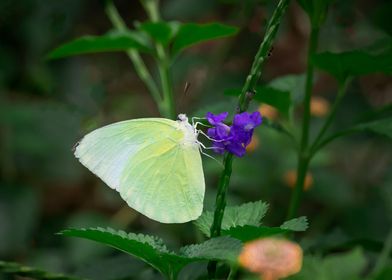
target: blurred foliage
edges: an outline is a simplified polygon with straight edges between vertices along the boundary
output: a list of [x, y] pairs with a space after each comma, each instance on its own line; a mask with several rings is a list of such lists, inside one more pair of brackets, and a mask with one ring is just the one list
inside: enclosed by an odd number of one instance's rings
[[[82, 36], [100, 36], [113, 28], [104, 12], [103, 1], [48, 0], [0, 0], [0, 259], [11, 263], [0, 263], [1, 270], [10, 272], [22, 269], [16, 262], [46, 270], [49, 275], [62, 273], [88, 279], [160, 279], [160, 275], [140, 261], [104, 246], [81, 239], [66, 238], [55, 234], [68, 227], [110, 227], [162, 237], [170, 248], [177, 249], [185, 245], [203, 241], [204, 237], [191, 223], [180, 225], [162, 225], [147, 219], [130, 209], [121, 209], [125, 204], [119, 196], [81, 166], [73, 156], [72, 147], [86, 132], [111, 122], [138, 117], [158, 116], [158, 112], [144, 86], [138, 79], [125, 55], [121, 53], [96, 54], [53, 61], [46, 61], [47, 54], [58, 46]], [[367, 132], [340, 139], [317, 154], [310, 168], [313, 184], [305, 193], [300, 213], [307, 216], [310, 223], [308, 231], [295, 235], [306, 253], [303, 271], [292, 279], [356, 279], [368, 274], [378, 261], [392, 223], [392, 148], [385, 127], [391, 125], [392, 82], [390, 75], [391, 1], [333, 1], [324, 19], [321, 11], [314, 20], [316, 25], [323, 20], [320, 36], [320, 54], [315, 58], [324, 70], [342, 79], [349, 75], [360, 75], [352, 84], [343, 100], [332, 128], [336, 132], [352, 127], [356, 130], [381, 131], [386, 135], [379, 135]], [[279, 227], [264, 229], [263, 225], [280, 225], [284, 221], [292, 187], [284, 175], [296, 167], [295, 146], [291, 140], [300, 134], [295, 118], [301, 110], [299, 104], [303, 97], [306, 44], [310, 25], [300, 7], [313, 1], [300, 1], [291, 5], [264, 71], [260, 90], [283, 94], [281, 101], [274, 105], [279, 109], [277, 113], [267, 117], [272, 123], [279, 123], [292, 137], [267, 124], [256, 131], [257, 144], [244, 159], [235, 161], [228, 200], [230, 205], [259, 200], [268, 202], [269, 210], [261, 225], [241, 225], [249, 235], [281, 234], [285, 231]], [[173, 76], [178, 111], [201, 117], [208, 111], [219, 112], [235, 108], [236, 97], [225, 95], [225, 91], [241, 87], [262, 37], [266, 22], [274, 8], [276, 1], [262, 0], [197, 0], [161, 0], [162, 14], [165, 20], [204, 23], [214, 21], [238, 27], [240, 32], [234, 37], [200, 44], [178, 55], [173, 63]], [[205, 210], [213, 209], [217, 182], [221, 167], [212, 160], [204, 158], [204, 167], [207, 187]], [[338, 84], [326, 72], [318, 71], [315, 79], [314, 94], [332, 103], [336, 95]], [[139, 3], [120, 0], [116, 4], [129, 25], [147, 20]], [[179, 279], [198, 279], [205, 270], [205, 262], [188, 265], [179, 275]], [[387, 256], [384, 268], [369, 279], [392, 279], [392, 260]], [[310, 135], [315, 134], [322, 125], [322, 116], [313, 116]], [[272, 103], [256, 99], [251, 110], [260, 110], [259, 102]], [[46, 272], [29, 268], [20, 275]], [[138, 25], [154, 34], [156, 26]], [[357, 65], [351, 62], [353, 55], [364, 60]], [[9, 274], [0, 272], [0, 279], [14, 279]], [[191, 83], [188, 93], [183, 94], [185, 82]], [[379, 124], [380, 117], [390, 117]], [[340, 72], [329, 71], [337, 67]], [[380, 67], [381, 71], [369, 71]], [[162, 42], [169, 40], [163, 35]]]

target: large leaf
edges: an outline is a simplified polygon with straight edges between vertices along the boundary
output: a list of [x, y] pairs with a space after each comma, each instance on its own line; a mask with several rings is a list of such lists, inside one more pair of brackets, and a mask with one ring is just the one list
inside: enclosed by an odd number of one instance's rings
[[[274, 107], [283, 114], [287, 116], [291, 105], [290, 91], [282, 90], [269, 86], [257, 86], [256, 89], [256, 93], [253, 98], [257, 101], [267, 104]], [[224, 95], [239, 96], [241, 92], [240, 89], [230, 89], [225, 91]]]
[[254, 226], [246, 225], [244, 226], [239, 226], [225, 230], [221, 233], [224, 235], [227, 235], [239, 240], [245, 242], [257, 239], [271, 236], [284, 234], [290, 232], [290, 230], [283, 229], [279, 227], [274, 227], [258, 226], [260, 227]]
[[303, 216], [300, 216], [302, 217], [292, 219], [285, 222], [279, 227], [286, 230], [297, 231], [306, 231], [308, 227], [308, 222], [307, 217]]
[[147, 33], [151, 38], [158, 42], [162, 43], [163, 45], [167, 45], [173, 38], [178, 31], [179, 27], [180, 29], [181, 24], [177, 22], [145, 22], [140, 25], [140, 29]]
[[77, 277], [62, 275], [64, 274], [59, 274], [48, 272], [38, 268], [35, 268], [16, 263], [12, 262], [8, 262], [0, 261], [0, 271], [5, 273], [18, 275], [20, 276], [27, 277], [35, 279], [40, 279], [67, 280], [75, 280], [82, 279]]
[[351, 76], [357, 76], [375, 73], [379, 73], [392, 74], [392, 44], [387, 50], [378, 54], [374, 54], [361, 50], [338, 53], [334, 53], [328, 52], [317, 54], [312, 57], [312, 63], [319, 68], [324, 70], [335, 77], [341, 84], [345, 79]]
[[213, 238], [203, 243], [199, 244], [191, 245], [181, 248], [180, 253], [184, 256], [191, 258], [213, 260], [225, 260], [235, 262], [242, 249], [242, 244], [240, 240], [232, 238], [227, 236], [222, 236], [224, 237]]
[[231, 26], [225, 25], [218, 23], [201, 24], [191, 23], [185, 23], [180, 27], [176, 37], [175, 37], [172, 48], [173, 54], [175, 54], [182, 50], [191, 46], [195, 44], [211, 40], [229, 36], [236, 34], [238, 30], [238, 28]]
[[[255, 202], [251, 202], [237, 206], [228, 207], [225, 209], [224, 216], [222, 222], [221, 228], [224, 230], [234, 227], [240, 226], [247, 225], [259, 226], [262, 219], [266, 213], [268, 208], [268, 204], [261, 201], [257, 201]], [[208, 238], [210, 235], [210, 229], [213, 222], [214, 212], [210, 211], [205, 211], [194, 223]]]
[[70, 56], [78, 55], [83, 54], [103, 52], [126, 51], [130, 49], [136, 49], [140, 51], [144, 51], [148, 52], [149, 48], [146, 42], [143, 37], [138, 34], [134, 32], [126, 31], [114, 31], [101, 36], [85, 36], [64, 44], [50, 52], [47, 57], [50, 59], [55, 59]]
[[241, 242], [232, 238], [224, 237], [220, 237], [212, 239], [200, 244], [187, 246], [181, 249], [180, 253], [175, 253], [168, 250], [161, 239], [152, 236], [130, 233], [126, 233], [123, 231], [116, 231], [112, 229], [94, 228], [88, 229], [71, 229], [62, 231], [61, 234], [68, 236], [79, 237], [96, 241], [103, 244], [111, 246], [140, 259], [147, 263], [159, 271], [168, 278], [176, 276], [183, 267], [191, 262], [215, 260], [226, 261], [233, 261], [233, 257], [236, 256], [241, 249]]

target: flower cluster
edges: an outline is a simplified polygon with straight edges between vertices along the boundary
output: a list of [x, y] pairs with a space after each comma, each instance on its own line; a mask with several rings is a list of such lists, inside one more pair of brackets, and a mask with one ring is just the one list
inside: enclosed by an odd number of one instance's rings
[[209, 129], [207, 133], [209, 137], [213, 139], [213, 147], [215, 152], [222, 154], [227, 151], [241, 158], [246, 153], [246, 147], [250, 142], [253, 134], [254, 128], [260, 125], [262, 121], [260, 113], [256, 111], [252, 113], [245, 112], [237, 114], [234, 117], [232, 126], [226, 125], [223, 121], [227, 118], [228, 114], [227, 112], [215, 115], [209, 112], [207, 113], [206, 117], [208, 121], [213, 127]]

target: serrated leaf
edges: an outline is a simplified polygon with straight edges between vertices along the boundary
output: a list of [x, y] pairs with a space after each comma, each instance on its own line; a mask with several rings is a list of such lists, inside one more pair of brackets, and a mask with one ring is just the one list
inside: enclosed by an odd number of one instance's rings
[[176, 37], [174, 39], [172, 50], [173, 54], [175, 54], [182, 50], [198, 43], [225, 37], [231, 36], [237, 33], [238, 28], [218, 23], [199, 24], [193, 23], [186, 23], [181, 25], [178, 32]]
[[319, 68], [324, 70], [336, 78], [342, 84], [348, 77], [364, 75], [374, 73], [379, 73], [392, 74], [392, 43], [391, 46], [385, 51], [379, 54], [374, 54], [361, 50], [338, 53], [327, 52], [314, 55], [312, 59], [313, 64]]
[[140, 51], [148, 52], [149, 48], [147, 44], [141, 35], [135, 32], [127, 31], [114, 31], [101, 36], [85, 36], [64, 44], [50, 52], [47, 56], [47, 58], [52, 59], [56, 59], [71, 56], [92, 53], [105, 52], [126, 51], [130, 49], [136, 49]]
[[108, 245], [122, 251], [130, 254], [144, 261], [162, 273], [162, 274], [167, 276], [172, 275], [177, 275], [181, 268], [190, 262], [187, 258], [179, 256], [169, 251], [160, 239], [152, 236], [130, 233], [126, 233], [123, 231], [116, 231], [112, 229], [94, 228], [88, 229], [70, 229], [62, 231], [60, 234], [67, 236], [79, 237], [96, 241], [103, 244]]
[[79, 237], [95, 241], [115, 248], [142, 260], [161, 272], [162, 274], [171, 279], [175, 277], [183, 267], [192, 262], [216, 260], [225, 261], [232, 261], [238, 254], [241, 249], [241, 241], [228, 237], [215, 238], [200, 244], [185, 246], [178, 254], [168, 250], [161, 239], [153, 236], [130, 233], [126, 233], [123, 231], [117, 231], [112, 229], [94, 228], [88, 229], [68, 229], [59, 233], [66, 236]]
[[359, 130], [368, 130], [377, 133], [385, 135], [391, 138], [392, 138], [392, 117], [388, 117], [390, 118], [386, 118], [370, 122], [357, 125], [352, 129]]
[[52, 273], [41, 269], [28, 266], [12, 262], [8, 262], [0, 261], [0, 271], [9, 274], [13, 274], [25, 277], [29, 277], [35, 279], [40, 279], [67, 280], [77, 280], [82, 279], [76, 277], [63, 275], [63, 274]]
[[261, 238], [277, 235], [284, 234], [291, 231], [277, 227], [255, 226], [246, 225], [244, 226], [240, 226], [232, 228], [227, 230], [223, 230], [222, 234], [230, 236], [243, 242], [245, 242]]
[[[223, 230], [238, 226], [249, 225], [259, 226], [261, 224], [260, 222], [266, 213], [268, 209], [268, 204], [261, 201], [257, 201], [255, 202], [251, 202], [237, 206], [226, 207], [223, 218], [221, 228]], [[205, 211], [194, 223], [208, 238], [210, 235], [210, 230], [213, 220], [214, 212], [210, 211]]]
[[147, 33], [152, 38], [156, 41], [162, 43], [163, 45], [167, 45], [173, 38], [178, 31], [179, 27], [180, 29], [181, 24], [177, 22], [145, 22], [140, 25], [140, 29]]
[[221, 237], [213, 238], [204, 242], [204, 243], [186, 246], [180, 249], [180, 253], [185, 257], [192, 258], [221, 261], [230, 261], [235, 262], [242, 249], [242, 244], [240, 240], [236, 239], [227, 236]]
[[307, 217], [303, 216], [296, 218], [284, 222], [280, 227], [281, 228], [286, 230], [295, 231], [306, 231], [306, 230], [308, 227], [308, 222]]

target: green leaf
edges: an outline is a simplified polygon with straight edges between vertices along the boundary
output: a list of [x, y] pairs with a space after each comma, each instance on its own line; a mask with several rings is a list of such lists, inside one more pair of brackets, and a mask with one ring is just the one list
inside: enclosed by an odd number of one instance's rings
[[149, 52], [150, 50], [148, 45], [143, 37], [139, 34], [135, 32], [127, 31], [114, 31], [101, 36], [85, 36], [72, 41], [62, 45], [51, 52], [47, 55], [47, 58], [54, 59], [83, 54], [103, 52], [126, 51], [130, 49], [135, 49], [142, 51]]
[[140, 29], [146, 32], [150, 37], [156, 41], [161, 43], [166, 46], [173, 38], [178, 31], [181, 25], [177, 22], [145, 22], [140, 25]]
[[13, 274], [25, 277], [27, 277], [35, 279], [45, 279], [68, 280], [77, 280], [82, 278], [78, 278], [61, 274], [53, 273], [45, 271], [41, 269], [31, 267], [16, 263], [12, 262], [8, 262], [0, 261], [0, 271], [9, 274]]
[[[261, 201], [257, 201], [244, 204], [238, 206], [226, 207], [221, 227], [223, 230], [238, 226], [249, 225], [258, 226], [262, 223], [259, 223], [266, 213], [268, 208], [268, 204]], [[210, 235], [210, 229], [213, 222], [214, 212], [210, 211], [205, 211], [194, 223], [208, 238]]]
[[302, 74], [298, 75], [288, 75], [276, 78], [269, 83], [269, 86], [282, 91], [286, 91], [290, 92], [291, 100], [292, 105], [294, 105], [302, 103], [304, 95], [305, 89], [305, 82], [306, 76]]
[[316, 54], [311, 58], [314, 65], [332, 75], [342, 84], [348, 77], [364, 75], [374, 73], [379, 73], [392, 74], [392, 43], [389, 48], [381, 53], [377, 54], [372, 54], [366, 51], [360, 50], [338, 53], [334, 53], [328, 52]]
[[175, 277], [183, 267], [190, 263], [200, 261], [218, 260], [223, 261], [232, 261], [237, 257], [242, 245], [240, 241], [229, 237], [220, 237], [212, 239], [200, 244], [186, 246], [182, 248], [178, 254], [168, 250], [161, 239], [152, 236], [132, 233], [126, 233], [123, 231], [118, 231], [111, 229], [92, 228], [88, 229], [71, 229], [62, 231], [60, 234], [67, 236], [79, 237], [95, 241], [115, 248], [142, 260], [150, 265], [159, 271], [164, 275], [170, 279]]
[[354, 126], [353, 130], [368, 130], [376, 133], [385, 135], [391, 138], [392, 138], [392, 117], [388, 117], [390, 118], [386, 118], [366, 123], [361, 124]]
[[[282, 90], [269, 86], [259, 86], [255, 88], [256, 93], [253, 99], [259, 102], [267, 104], [275, 108], [284, 115], [287, 116], [291, 105], [290, 91]], [[237, 96], [241, 93], [241, 89], [229, 89], [224, 92], [225, 95]]]
[[186, 246], [181, 248], [180, 253], [184, 256], [191, 258], [210, 260], [222, 261], [227, 261], [236, 262], [237, 258], [241, 251], [242, 247], [242, 241], [226, 236], [221, 237], [213, 238], [204, 242], [204, 243]]
[[306, 231], [308, 227], [308, 222], [307, 217], [303, 216], [300, 216], [302, 217], [292, 219], [285, 222], [279, 227], [282, 229], [294, 231]]
[[302, 280], [325, 279], [331, 280], [352, 279], [352, 280], [359, 279], [362, 272], [366, 265], [366, 259], [361, 249], [357, 248], [349, 252], [332, 255], [330, 255], [321, 260], [319, 257], [305, 257], [302, 269], [298, 274], [289, 278], [291, 280]]
[[191, 23], [185, 23], [180, 27], [177, 35], [174, 40], [172, 50], [173, 54], [175, 54], [182, 50], [198, 43], [204, 42], [210, 40], [231, 36], [237, 33], [238, 28], [231, 26], [225, 25], [218, 23], [201, 24]]
[[177, 274], [183, 266], [190, 262], [187, 258], [179, 256], [169, 251], [168, 250], [161, 239], [152, 236], [130, 233], [126, 233], [123, 231], [116, 231], [112, 229], [94, 228], [88, 229], [70, 229], [62, 231], [60, 234], [67, 236], [79, 237], [96, 241], [100, 243], [105, 244], [132, 255], [144, 261], [159, 271], [164, 275], [168, 276]]
[[242, 241], [245, 242], [257, 239], [286, 233], [291, 231], [277, 227], [255, 226], [246, 225], [244, 226], [238, 226], [227, 230], [223, 230], [222, 234], [224, 235], [228, 235], [234, 238]]

